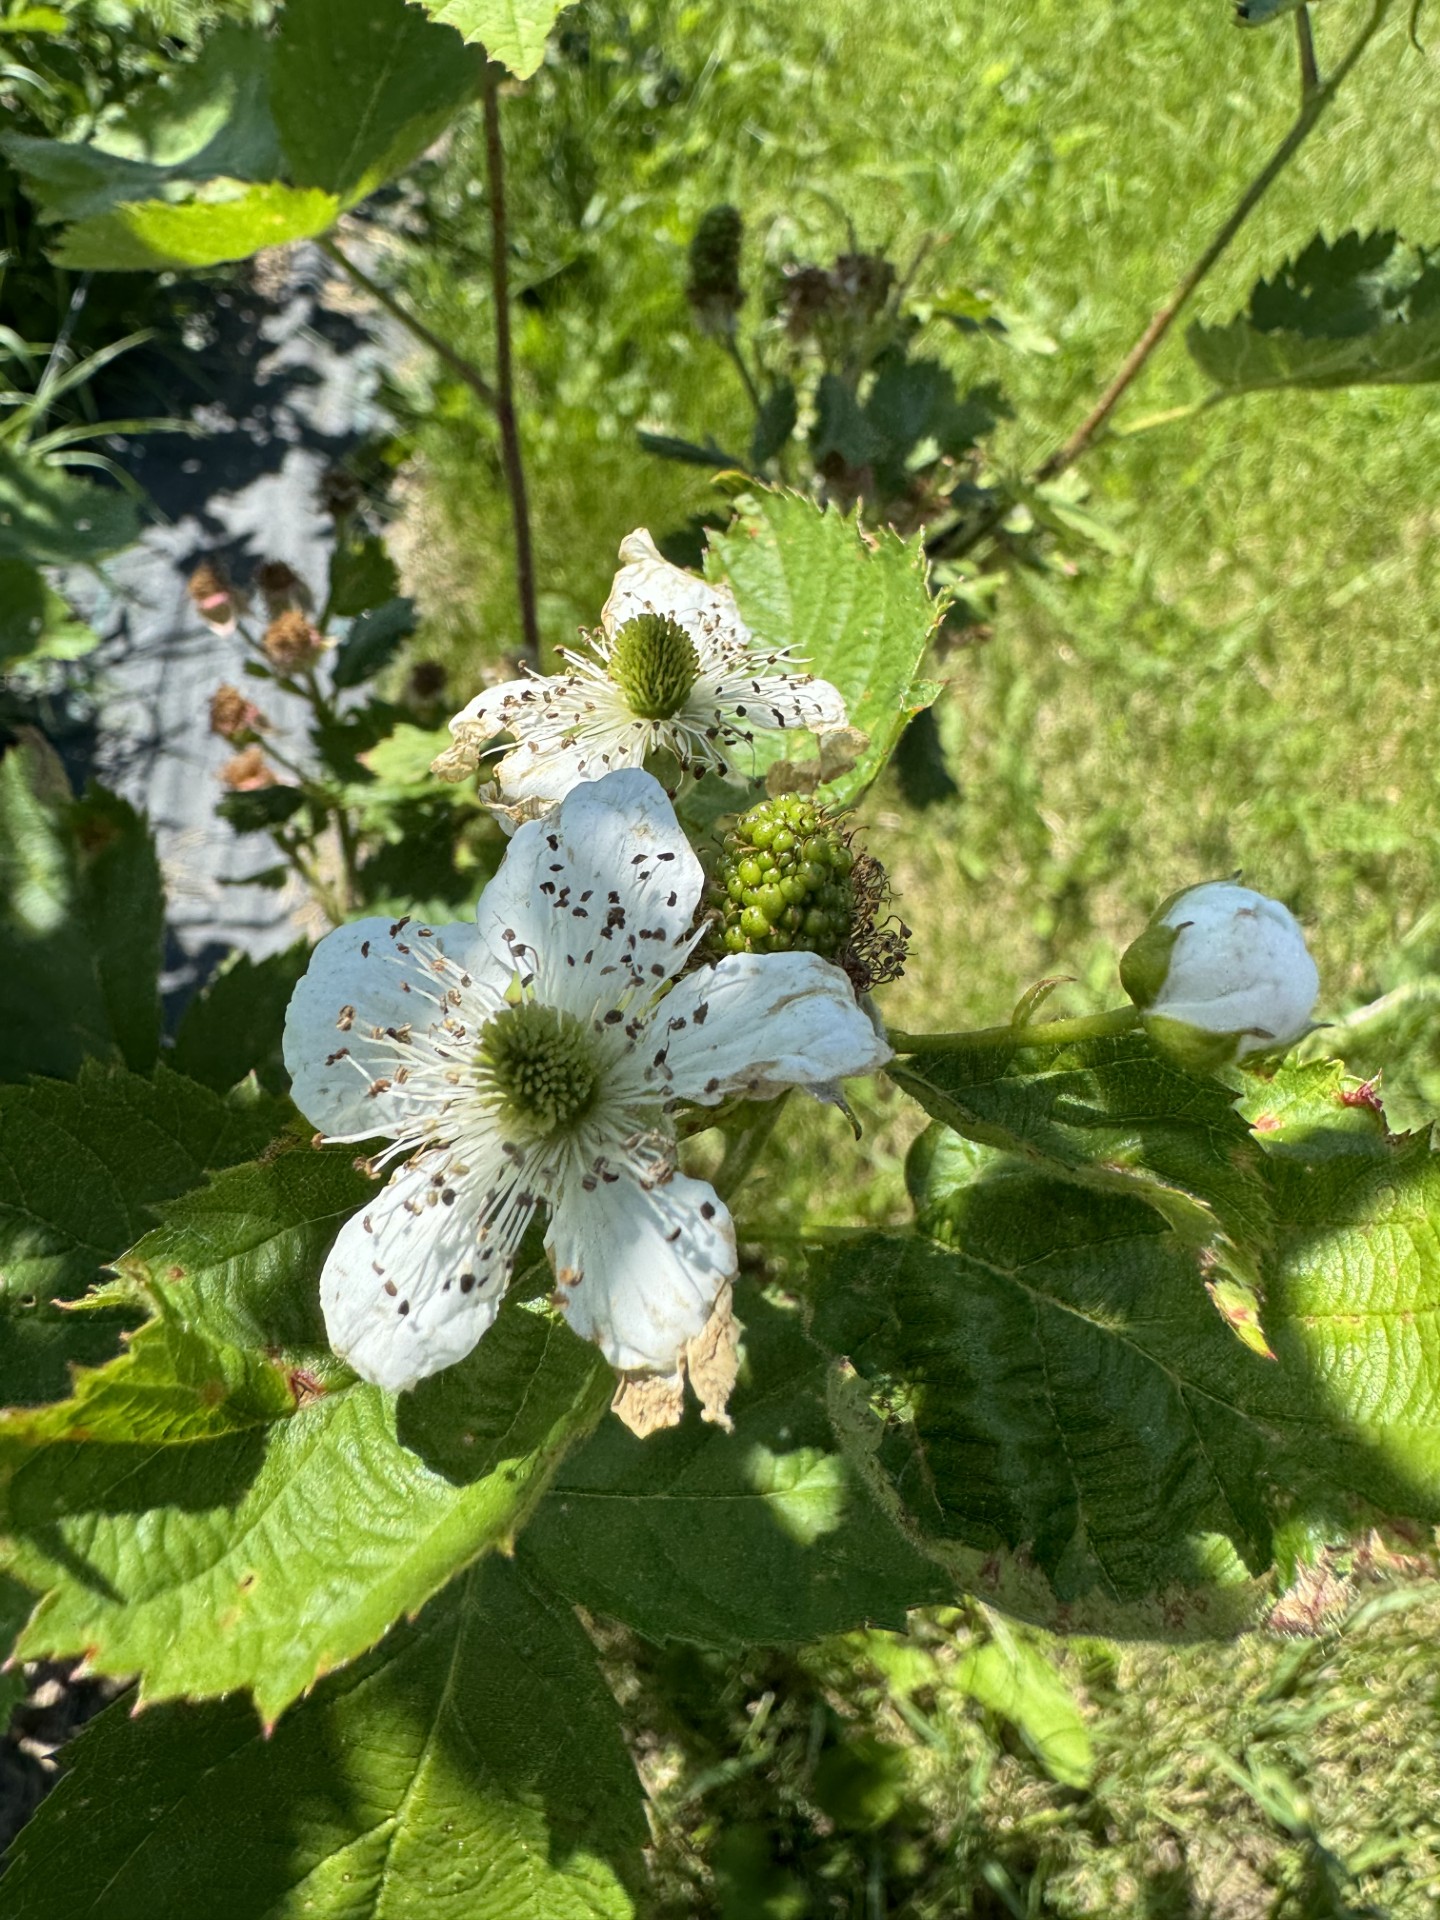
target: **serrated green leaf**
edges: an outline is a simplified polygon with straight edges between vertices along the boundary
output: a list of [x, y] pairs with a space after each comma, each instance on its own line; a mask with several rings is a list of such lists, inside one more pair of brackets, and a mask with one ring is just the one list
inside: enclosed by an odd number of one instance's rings
[[66, 1397], [71, 1365], [97, 1366], [116, 1356], [121, 1336], [139, 1317], [128, 1305], [76, 1314], [51, 1304], [82, 1294], [154, 1218], [161, 1203], [197, 1185], [208, 1171], [255, 1153], [281, 1125], [284, 1111], [244, 1090], [227, 1102], [160, 1066], [151, 1080], [88, 1063], [75, 1085], [45, 1080], [0, 1089], [0, 1406], [32, 1406]]
[[79, 270], [136, 271], [195, 268], [244, 259], [264, 249], [323, 234], [333, 226], [342, 208], [336, 196], [275, 182], [248, 184], [232, 179], [217, 179], [196, 190], [190, 199], [174, 203], [162, 200], [128, 201], [66, 227], [50, 253], [58, 264]]
[[25, 1086], [0, 1086], [0, 1294], [9, 1300], [74, 1298], [95, 1283], [103, 1266], [113, 1262], [152, 1225], [162, 1204], [198, 1187], [207, 1174], [255, 1154], [273, 1138], [285, 1111], [263, 1096], [226, 1100], [160, 1065], [149, 1079], [91, 1062], [74, 1084], [38, 1079]]
[[8, 132], [0, 137], [0, 149], [17, 172], [42, 221], [57, 222], [100, 214], [126, 199], [137, 199], [157, 194], [170, 178], [169, 170], [107, 151], [90, 142], [73, 142]]
[[164, 902], [158, 862], [146, 823], [127, 803], [97, 787], [75, 801], [57, 756], [38, 735], [27, 735], [0, 757], [0, 1081], [21, 1079], [32, 1073], [73, 1076], [86, 1056], [116, 1060], [144, 1070], [156, 1059], [160, 1020], [158, 974], [162, 951]]
[[861, 470], [885, 450], [885, 440], [860, 404], [852, 387], [836, 375], [826, 372], [818, 383], [815, 396], [815, 419], [810, 431], [810, 452], [816, 467], [825, 472], [828, 463], [838, 460], [845, 468]]
[[41, 1406], [8, 1409], [0, 1413], [0, 1473], [23, 1463], [27, 1450], [59, 1443], [136, 1447], [174, 1445], [217, 1438], [290, 1416], [296, 1405], [295, 1395], [282, 1368], [262, 1355], [228, 1347], [183, 1324], [167, 1310], [135, 1332], [125, 1351], [102, 1366], [77, 1368], [69, 1398]]
[[302, 187], [322, 189], [345, 205], [352, 205], [416, 160], [443, 131], [456, 111], [476, 94], [483, 72], [483, 55], [464, 47], [455, 33], [428, 20], [403, 0], [288, 0], [281, 16], [271, 73], [270, 103], [293, 181]]
[[1281, 1365], [1310, 1379], [1332, 1429], [1325, 1439], [1321, 1472], [1400, 1511], [1428, 1519], [1440, 1473], [1440, 1196], [1440, 1159], [1426, 1134], [1393, 1137], [1377, 1104], [1332, 1062], [1282, 1067], [1271, 1081], [1256, 1083], [1246, 1103], [1266, 1157], [1275, 1223], [1275, 1247], [1264, 1271], [1267, 1327]]
[[[614, 1380], [595, 1350], [560, 1323], [517, 1304], [508, 1305], [468, 1359], [400, 1398], [351, 1380], [324, 1351], [315, 1286], [319, 1266], [362, 1181], [345, 1153], [298, 1151], [229, 1172], [167, 1210], [169, 1218], [120, 1264], [122, 1274], [213, 1350], [275, 1355], [302, 1406], [288, 1419], [187, 1445], [94, 1436], [38, 1448], [6, 1447], [0, 1486], [0, 1560], [42, 1596], [24, 1640], [27, 1659], [43, 1648], [85, 1651], [96, 1672], [140, 1674], [143, 1699], [219, 1695], [248, 1686], [268, 1720], [325, 1672], [369, 1648], [402, 1613], [412, 1613], [461, 1568], [516, 1533], [567, 1445], [604, 1413]], [[157, 1345], [148, 1384], [154, 1405], [162, 1356]], [[178, 1381], [178, 1401], [193, 1415], [195, 1393]], [[247, 1374], [248, 1407], [260, 1390]]]
[[735, 1652], [754, 1645], [802, 1642], [868, 1622], [903, 1629], [907, 1608], [952, 1597], [953, 1585], [892, 1526], [834, 1440], [826, 1411], [826, 1359], [809, 1344], [795, 1316], [754, 1295], [743, 1303], [745, 1367], [731, 1407], [736, 1429], [730, 1435], [691, 1416], [681, 1428], [637, 1439], [611, 1420], [568, 1461], [520, 1541], [519, 1556], [553, 1587], [589, 1609], [617, 1618], [653, 1640], [679, 1639]]
[[71, 807], [69, 821], [83, 883], [86, 927], [109, 1029], [125, 1063], [135, 1071], [146, 1071], [157, 1059], [160, 1037], [158, 982], [164, 943], [164, 889], [154, 845], [147, 823], [126, 801], [94, 785]]
[[956, 393], [950, 370], [929, 358], [908, 359], [896, 354], [881, 366], [864, 404], [864, 415], [877, 443], [873, 455], [876, 484], [883, 497], [902, 497], [910, 481], [910, 459], [927, 442], [932, 460], [936, 454], [957, 458], [966, 453], [1010, 411], [997, 385], [972, 388], [962, 400]]
[[0, 446], [0, 559], [18, 558], [33, 564], [63, 565], [92, 562], [132, 544], [139, 536], [139, 520], [133, 503], [127, 493], [79, 478], [64, 468], [21, 451]]
[[353, 1153], [340, 1149], [314, 1151], [294, 1134], [277, 1140], [264, 1159], [228, 1168], [203, 1187], [195, 1187], [164, 1209], [163, 1222], [134, 1244], [119, 1269], [150, 1290], [184, 1283], [184, 1317], [214, 1338], [239, 1347], [276, 1348], [305, 1366], [329, 1358], [314, 1280], [342, 1222], [375, 1194], [375, 1184], [355, 1168]]
[[[0, 1660], [6, 1659], [29, 1612], [30, 1597], [18, 1583], [0, 1574]], [[25, 1696], [28, 1684], [22, 1668], [18, 1665], [6, 1671], [0, 1669], [0, 1740], [4, 1736], [15, 1707]]]
[[209, 37], [196, 60], [177, 64], [156, 81], [137, 90], [121, 115], [103, 125], [91, 140], [81, 143], [14, 134], [0, 136], [0, 147], [19, 174], [43, 221], [81, 220], [103, 214], [122, 203], [183, 197], [191, 184], [220, 176], [264, 182], [280, 173], [279, 145], [268, 103], [269, 40], [261, 30], [225, 22]]
[[[374, 776], [380, 787], [394, 793], [408, 792], [418, 787], [423, 789], [434, 780], [430, 772], [432, 762], [444, 750], [451, 737], [448, 728], [424, 729], [404, 721], [389, 735], [361, 756], [362, 763]], [[360, 793], [373, 792], [373, 789], [361, 789]]]
[[1188, 351], [1219, 393], [1233, 394], [1287, 388], [1330, 389], [1358, 385], [1419, 384], [1440, 380], [1440, 264], [1390, 231], [1363, 235], [1351, 230], [1332, 243], [1318, 236], [1271, 279], [1261, 279], [1252, 291], [1248, 312], [1223, 326], [1192, 325], [1187, 334]]
[[1361, 1142], [1376, 1150], [1384, 1147], [1388, 1134], [1383, 1108], [1377, 1093], [1348, 1078], [1341, 1062], [1329, 1058], [1298, 1063], [1287, 1059], [1276, 1072], [1265, 1077], [1236, 1073], [1237, 1105], [1270, 1160], [1294, 1151], [1306, 1156], [1334, 1153], [1350, 1156]]
[[[1159, 1056], [1142, 1034], [1133, 1033], [1064, 1046], [975, 1046], [906, 1056], [893, 1064], [893, 1076], [936, 1120], [966, 1137], [1089, 1185], [1146, 1199], [1202, 1258], [1207, 1276], [1215, 1266], [1253, 1287], [1271, 1228], [1261, 1154], [1231, 1092], [1213, 1080], [1192, 1076]], [[912, 1184], [921, 1212], [932, 1200], [930, 1174], [921, 1170]], [[942, 1205], [948, 1178], [942, 1153], [933, 1173]]]
[[0, 559], [0, 666], [7, 668], [34, 651], [42, 635], [46, 608], [46, 584], [38, 570], [22, 558]]
[[218, 1091], [226, 1091], [253, 1071], [266, 1089], [279, 1093], [289, 1088], [281, 1054], [284, 1017], [293, 990], [306, 968], [312, 950], [308, 942], [301, 941], [258, 962], [243, 954], [235, 955], [190, 1004], [180, 1022], [170, 1059], [177, 1070]]
[[329, 574], [329, 609], [336, 616], [351, 617], [382, 607], [397, 600], [398, 572], [381, 537], [368, 533], [347, 544], [338, 546], [332, 555]]
[[337, 688], [347, 688], [362, 684], [383, 670], [394, 656], [402, 642], [414, 632], [418, 622], [415, 601], [403, 596], [395, 596], [361, 612], [335, 653], [332, 671], [332, 684]]
[[88, 914], [82, 858], [73, 829], [73, 801], [59, 757], [37, 733], [24, 736], [0, 758], [0, 1079], [23, 1079], [31, 1073], [73, 1074], [85, 1056], [116, 1057], [91, 941], [96, 931]]
[[509, 1563], [492, 1555], [352, 1670], [325, 1681], [264, 1740], [246, 1703], [160, 1707], [132, 1720], [121, 1702], [90, 1724], [71, 1750], [65, 1777], [19, 1837], [0, 1897], [8, 1911], [36, 1920], [104, 1911], [105, 1920], [135, 1920], [202, 1912], [216, 1920], [297, 1920], [320, 1913], [391, 1917], [454, 1915], [457, 1920], [628, 1920], [633, 1911], [625, 1889], [646, 1836], [639, 1785], [591, 1648], [569, 1610], [536, 1590]]
[[[767, 490], [741, 499], [731, 528], [709, 536], [706, 577], [730, 581], [743, 619], [762, 640], [774, 646], [793, 646], [808, 670], [835, 685], [845, 697], [850, 725], [869, 739], [854, 766], [819, 789], [835, 805], [852, 805], [882, 769], [907, 721], [939, 691], [916, 676], [942, 607], [928, 592], [924, 554], [889, 530], [863, 534], [857, 518], [821, 510], [799, 495]], [[814, 751], [782, 731], [758, 734], [752, 755], [756, 774], [782, 759]]]
[[788, 444], [798, 420], [798, 406], [794, 384], [787, 379], [781, 379], [771, 387], [758, 413], [750, 450], [751, 465], [763, 469]]
[[[994, 1161], [929, 1209], [924, 1235], [868, 1235], [816, 1251], [814, 1332], [828, 1348], [848, 1356], [893, 1416], [875, 1463], [926, 1535], [972, 1551], [1026, 1556], [1044, 1573], [1060, 1601], [1156, 1599], [1166, 1620], [1166, 1588], [1200, 1587], [1216, 1597], [1270, 1566], [1277, 1519], [1300, 1517], [1322, 1537], [1343, 1542], [1360, 1522], [1355, 1502], [1428, 1523], [1440, 1513], [1440, 1362], [1434, 1332], [1440, 1301], [1440, 1162], [1424, 1141], [1391, 1141], [1372, 1113], [1360, 1127], [1337, 1099], [1330, 1110], [1262, 1132], [1273, 1224], [1262, 1276], [1271, 1361], [1235, 1343], [1195, 1287], [1192, 1258], [1144, 1203], [1033, 1176], [1013, 1159]], [[972, 1579], [981, 1562], [955, 1561]]]
[[216, 813], [241, 834], [264, 832], [282, 824], [297, 815], [307, 804], [305, 791], [300, 786], [278, 784], [225, 793], [216, 805]]
[[98, 637], [87, 624], [76, 617], [61, 595], [53, 590], [36, 567], [21, 559], [0, 559], [0, 670], [12, 672], [16, 667], [47, 659], [75, 659], [89, 652], [98, 644]]
[[1094, 1768], [1093, 1748], [1088, 1726], [1074, 1697], [1043, 1652], [1012, 1634], [965, 1650], [945, 1677], [946, 1683], [1017, 1727], [1049, 1776], [1062, 1785], [1083, 1789], [1090, 1784]]
[[[1139, 1203], [1017, 1174], [980, 1182], [953, 1195], [945, 1223], [947, 1245], [920, 1235], [868, 1235], [812, 1256], [818, 1290], [813, 1329], [824, 1345], [846, 1356], [899, 1413], [875, 1457], [926, 1537], [985, 1551], [1008, 1549], [1028, 1554], [1063, 1603], [1097, 1591], [1116, 1601], [1134, 1601], [1168, 1587], [1244, 1576], [1236, 1555], [1258, 1573], [1269, 1560], [1269, 1522], [1260, 1480], [1273, 1435], [1246, 1413], [1247, 1369], [1268, 1370], [1225, 1331], [1158, 1216]], [[1233, 1541], [1233, 1551], [1216, 1556], [1207, 1535]]]
[[1382, 1087], [1385, 1117], [1396, 1131], [1423, 1130], [1440, 1121], [1440, 972], [1422, 972], [1406, 978], [1376, 999], [1345, 1014], [1302, 1042], [1290, 1059], [1339, 1057], [1360, 1083], [1377, 1083]]
[[504, 65], [519, 79], [528, 78], [540, 65], [549, 33], [569, 0], [415, 0], [435, 20], [457, 28], [466, 42], [481, 42], [490, 58]]
[[0, 1408], [35, 1406], [63, 1399], [71, 1389], [72, 1367], [99, 1367], [119, 1354], [122, 1334], [140, 1324], [144, 1317], [140, 1309], [121, 1305], [75, 1313], [32, 1295], [17, 1296], [8, 1291], [0, 1292]]

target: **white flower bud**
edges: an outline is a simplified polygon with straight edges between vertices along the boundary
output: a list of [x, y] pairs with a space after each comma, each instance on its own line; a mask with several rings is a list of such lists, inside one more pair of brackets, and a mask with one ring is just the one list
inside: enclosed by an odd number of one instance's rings
[[1167, 900], [1120, 961], [1122, 984], [1143, 1013], [1152, 1038], [1187, 1064], [1205, 1069], [1290, 1045], [1308, 1029], [1319, 986], [1318, 973], [1298, 923], [1286, 906], [1250, 889], [1228, 882], [1208, 882], [1184, 890]]

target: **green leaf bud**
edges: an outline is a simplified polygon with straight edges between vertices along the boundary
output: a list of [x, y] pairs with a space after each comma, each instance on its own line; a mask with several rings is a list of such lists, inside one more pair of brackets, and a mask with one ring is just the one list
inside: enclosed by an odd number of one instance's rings
[[689, 248], [689, 278], [685, 293], [698, 327], [709, 335], [731, 334], [745, 295], [739, 274], [743, 223], [741, 213], [732, 206], [724, 205], [710, 208], [701, 219]]

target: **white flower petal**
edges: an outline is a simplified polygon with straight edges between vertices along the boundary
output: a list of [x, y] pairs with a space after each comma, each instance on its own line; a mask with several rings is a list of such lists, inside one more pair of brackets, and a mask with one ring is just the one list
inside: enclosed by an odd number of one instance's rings
[[706, 1183], [678, 1174], [648, 1191], [626, 1175], [589, 1193], [577, 1184], [569, 1185], [557, 1202], [546, 1240], [567, 1317], [578, 1334], [596, 1341], [611, 1364], [622, 1369], [674, 1373], [686, 1344], [705, 1328], [720, 1290], [736, 1271], [735, 1233], [728, 1211]]
[[[494, 1320], [517, 1245], [533, 1208], [513, 1205], [514, 1171], [504, 1161], [490, 1170], [491, 1186], [480, 1167], [447, 1185], [445, 1153], [435, 1151], [399, 1170], [381, 1192], [343, 1226], [321, 1273], [320, 1294], [330, 1345], [366, 1380], [398, 1392], [465, 1357]], [[497, 1228], [481, 1236], [479, 1223], [504, 1208]]]
[[1238, 1049], [1238, 1058], [1277, 1043], [1287, 1046], [1306, 1031], [1319, 989], [1319, 975], [1299, 924], [1284, 904], [1235, 883], [1211, 882], [1188, 889], [1165, 912], [1159, 924], [1177, 930], [1164, 984], [1148, 1013], [1209, 1032], [1246, 1034]]
[[676, 620], [697, 642], [706, 641], [700, 652], [704, 662], [718, 641], [725, 648], [749, 646], [751, 635], [740, 617], [734, 594], [728, 586], [716, 586], [664, 560], [648, 531], [640, 528], [623, 539], [618, 553], [622, 564], [601, 614], [601, 625], [608, 636], [642, 613], [657, 612]]
[[733, 672], [696, 685], [691, 700], [724, 713], [728, 723], [763, 730], [802, 728], [818, 734], [837, 730], [849, 724], [844, 697], [831, 683], [806, 674], [742, 673], [737, 677]]
[[762, 1099], [789, 1087], [836, 1081], [878, 1069], [892, 1057], [892, 1050], [858, 1004], [844, 972], [812, 953], [730, 955], [712, 967], [700, 969], [679, 982], [656, 1013], [652, 1031], [667, 1033], [665, 1060], [654, 1084], [668, 1084], [672, 1095], [707, 1106], [739, 1091]]
[[649, 746], [651, 728], [636, 722], [625, 710], [588, 726], [580, 737], [567, 741], [527, 737], [495, 764], [495, 780], [509, 804], [538, 801], [554, 806], [578, 785], [598, 779], [610, 771], [641, 766]]
[[282, 1047], [296, 1105], [314, 1126], [333, 1137], [355, 1139], [403, 1134], [427, 1110], [427, 1103], [393, 1082], [398, 1053], [394, 1035], [409, 1027], [423, 1032], [442, 1015], [436, 999], [442, 993], [432, 964], [440, 952], [473, 975], [479, 993], [501, 994], [510, 975], [491, 960], [473, 926], [459, 923], [428, 930], [411, 921], [369, 917], [339, 927], [319, 942], [288, 1006]]
[[651, 727], [633, 716], [619, 691], [596, 667], [588, 671], [548, 677], [529, 676], [486, 689], [448, 722], [455, 744], [434, 763], [443, 777], [455, 778], [476, 765], [499, 733], [510, 732], [517, 743], [496, 762], [495, 779], [507, 803], [543, 802], [553, 806], [580, 780], [594, 779], [615, 768], [641, 765], [648, 749]]
[[639, 769], [621, 771], [575, 788], [554, 813], [517, 830], [501, 868], [483, 894], [477, 912], [481, 934], [497, 956], [521, 949], [536, 972], [536, 993], [550, 1003], [586, 1014], [607, 998], [611, 1005], [639, 981], [655, 990], [678, 969], [689, 949], [691, 924], [703, 887], [703, 872], [658, 781]]

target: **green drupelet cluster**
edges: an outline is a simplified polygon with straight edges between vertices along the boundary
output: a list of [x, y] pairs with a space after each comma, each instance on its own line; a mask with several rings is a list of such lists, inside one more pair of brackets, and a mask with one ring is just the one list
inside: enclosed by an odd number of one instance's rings
[[717, 943], [725, 953], [806, 950], [838, 962], [850, 942], [856, 907], [852, 877], [856, 861], [847, 834], [822, 806], [793, 793], [764, 801], [740, 817], [725, 838], [714, 887], [721, 920]]

